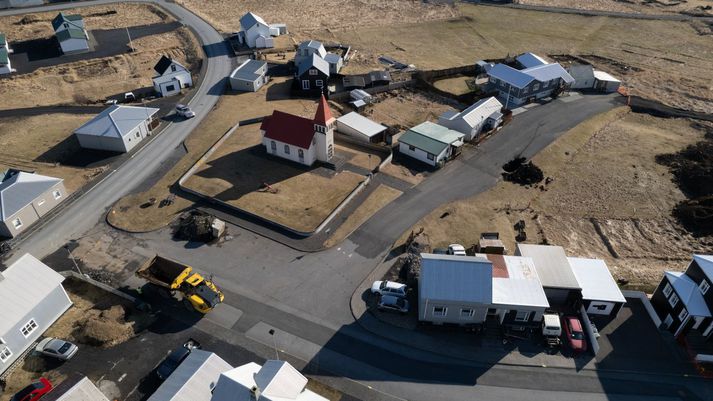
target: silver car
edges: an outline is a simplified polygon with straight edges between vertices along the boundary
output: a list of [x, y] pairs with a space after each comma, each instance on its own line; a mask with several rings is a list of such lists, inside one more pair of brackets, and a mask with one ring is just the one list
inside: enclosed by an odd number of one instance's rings
[[38, 352], [44, 355], [62, 360], [68, 360], [76, 354], [78, 350], [78, 346], [70, 342], [52, 337], [47, 337], [38, 343], [35, 349]]
[[408, 288], [405, 284], [385, 280], [383, 281], [376, 281], [372, 284], [371, 291], [373, 294], [384, 295], [391, 295], [399, 297], [406, 297]]
[[377, 307], [381, 310], [388, 310], [398, 312], [404, 314], [408, 312], [409, 308], [409, 304], [407, 300], [403, 298], [390, 295], [382, 295], [379, 300]]
[[188, 106], [182, 104], [178, 104], [176, 107], [176, 111], [178, 115], [183, 117], [187, 119], [195, 117], [195, 112], [191, 110]]

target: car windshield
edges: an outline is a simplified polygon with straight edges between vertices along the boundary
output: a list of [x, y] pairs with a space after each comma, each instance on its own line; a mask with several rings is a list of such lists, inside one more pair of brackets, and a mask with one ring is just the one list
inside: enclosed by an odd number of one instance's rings
[[399, 298], [398, 300], [397, 298], [396, 304], [401, 307], [405, 306], [405, 300], [403, 298]]
[[16, 394], [12, 399], [12, 401], [17, 401], [21, 400], [32, 393], [34, 390], [39, 389], [43, 387], [43, 384], [39, 382], [30, 385], [25, 388]]
[[71, 346], [71, 344], [67, 342], [65, 342], [58, 350], [59, 353], [62, 354], [66, 353], [70, 348]]
[[380, 285], [379, 288], [382, 289], [386, 288], [387, 284], [387, 281], [383, 281]]
[[582, 332], [575, 332], [577, 331], [571, 333], [573, 334], [571, 335], [572, 339], [578, 340], [582, 340], [584, 339], [583, 334]]

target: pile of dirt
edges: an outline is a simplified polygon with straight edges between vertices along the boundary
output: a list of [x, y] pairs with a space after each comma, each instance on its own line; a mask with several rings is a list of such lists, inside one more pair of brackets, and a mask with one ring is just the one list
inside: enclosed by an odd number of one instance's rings
[[85, 319], [78, 322], [78, 326], [75, 332], [75, 336], [80, 342], [95, 346], [108, 348], [121, 343], [129, 339], [135, 334], [133, 324], [125, 320], [126, 311], [123, 306], [115, 305], [107, 309], [102, 311], [95, 309], [87, 311]]
[[705, 196], [690, 200], [685, 200], [676, 205], [672, 213], [686, 229], [696, 235], [701, 236], [713, 235], [713, 196]]
[[544, 175], [541, 169], [532, 163], [532, 161], [528, 161], [523, 157], [517, 157], [507, 163], [502, 167], [504, 171], [502, 174], [503, 178], [507, 181], [522, 185], [532, 185], [540, 182], [544, 179]]
[[713, 195], [713, 134], [708, 133], [708, 139], [689, 146], [677, 153], [673, 154], [658, 155], [656, 158], [657, 162], [670, 168], [680, 189], [690, 198], [694, 198], [709, 195]]
[[175, 230], [174, 235], [175, 238], [181, 240], [201, 242], [209, 242], [214, 240], [212, 225], [215, 217], [207, 213], [195, 210], [181, 216], [178, 225]]

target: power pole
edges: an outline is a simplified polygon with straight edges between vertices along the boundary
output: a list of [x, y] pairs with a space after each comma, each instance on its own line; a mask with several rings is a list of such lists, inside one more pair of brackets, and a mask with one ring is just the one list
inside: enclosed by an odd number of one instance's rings
[[132, 41], [128, 27], [126, 27], [127, 37], [128, 35], [130, 51], [133, 52], [134, 50], [133, 46]]

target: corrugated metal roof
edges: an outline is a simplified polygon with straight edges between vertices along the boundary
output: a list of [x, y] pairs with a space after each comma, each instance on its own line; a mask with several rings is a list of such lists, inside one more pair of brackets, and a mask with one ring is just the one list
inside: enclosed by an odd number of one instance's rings
[[331, 64], [336, 64], [341, 60], [341, 56], [337, 55], [339, 54], [331, 53], [327, 53], [324, 58], [325, 60], [326, 61]]
[[626, 300], [611, 274], [606, 264], [603, 260], [571, 257], [567, 258], [582, 290], [582, 296], [584, 300], [589, 300], [606, 301], [624, 303]]
[[[309, 390], [304, 388], [308, 380], [287, 362], [277, 361], [266, 361], [265, 367], [261, 367], [259, 364], [252, 362], [222, 373], [216, 387], [211, 401], [254, 401], [250, 391], [253, 387], [268, 384], [262, 389], [260, 401], [327, 401], [327, 399]], [[274, 374], [277, 368], [281, 375], [275, 379]], [[286, 371], [290, 369], [289, 376], [284, 376]], [[305, 390], [296, 392], [300, 387]], [[282, 397], [275, 394], [282, 394]]]
[[[26, 253], [0, 274], [0, 295], [0, 335], [3, 335], [18, 324], [20, 320], [35, 308], [53, 291], [63, 282], [64, 277], [31, 255]], [[58, 309], [65, 306], [57, 305]]]
[[608, 73], [603, 71], [597, 70], [593, 70], [593, 74], [596, 79], [600, 81], [611, 82], [621, 82], [620, 80], [614, 77]]
[[581, 289], [577, 280], [573, 272], [563, 248], [559, 246], [555, 246], [528, 244], [516, 244], [516, 256], [524, 256], [532, 258], [538, 275], [543, 287], [570, 289]]
[[560, 78], [566, 83], [571, 84], [574, 80], [561, 65], [557, 63], [541, 65], [521, 70], [515, 69], [504, 64], [496, 64], [487, 74], [508, 83], [513, 86], [521, 89], [525, 87], [534, 80], [544, 82]]
[[121, 138], [130, 132], [159, 111], [158, 108], [112, 105], [74, 131], [78, 134]]
[[231, 370], [232, 366], [215, 354], [210, 352], [194, 349], [189, 355], [167, 379], [161, 385], [147, 401], [211, 401], [213, 389], [217, 383], [221, 373]]
[[534, 67], [541, 65], [549, 64], [545, 59], [535, 54], [530, 52], [526, 52], [516, 57], [516, 60], [526, 68]]
[[695, 316], [711, 317], [711, 313], [698, 287], [692, 279], [682, 272], [670, 272], [666, 271], [665, 275], [677, 293], [681, 302], [685, 305], [686, 309], [690, 315]]
[[251, 12], [247, 12], [244, 16], [240, 18], [240, 25], [242, 30], [246, 31], [256, 24], [259, 23], [265, 25], [267, 25], [265, 21], [259, 16]]
[[86, 377], [78, 374], [75, 374], [54, 387], [50, 393], [42, 397], [42, 401], [109, 401], [107, 397]]
[[462, 140], [465, 135], [461, 133], [434, 123], [427, 121], [410, 129], [399, 138], [399, 141], [435, 155], [439, 154], [450, 145]]
[[493, 296], [492, 287], [492, 262], [483, 258], [468, 256], [424, 254], [420, 254], [422, 259], [421, 274], [419, 281], [419, 298], [424, 299], [429, 299], [447, 301], [473, 302], [475, 303], [490, 304]]
[[84, 22], [80, 14], [65, 14], [61, 12], [52, 20], [52, 25], [54, 30], [57, 31], [62, 25], [62, 24], [66, 22], [80, 29], [84, 29]]
[[0, 47], [6, 46], [5, 45], [6, 39], [6, 35], [4, 33], [0, 32]]
[[321, 58], [325, 57], [327, 53], [323, 45], [320, 41], [313, 40], [303, 41], [298, 47], [298, 51], [301, 50], [310, 49], [315, 53]]
[[471, 127], [475, 127], [483, 121], [495, 113], [499, 113], [503, 106], [495, 97], [491, 97], [482, 99], [459, 113], [452, 115], [448, 111], [442, 114], [440, 118], [448, 120], [453, 120], [461, 118]]
[[574, 82], [574, 78], [558, 63], [551, 64], [541, 65], [522, 70], [522, 72], [531, 76], [535, 79], [541, 82], [544, 82], [560, 78], [566, 83], [570, 84]]
[[370, 138], [381, 133], [386, 130], [386, 127], [371, 120], [355, 112], [351, 112], [338, 118], [337, 121], [338, 125], [345, 125], [357, 131]]
[[70, 39], [82, 39], [87, 40], [83, 30], [75, 28], [70, 28], [56, 33], [57, 40], [60, 42], [63, 42]]
[[303, 375], [288, 363], [284, 361], [274, 360], [267, 360], [259, 371], [255, 376], [255, 382], [265, 396], [273, 398], [280, 398], [293, 399], [297, 398], [304, 389], [308, 381]]
[[524, 88], [535, 78], [519, 70], [513, 68], [504, 64], [497, 64], [487, 72], [488, 75], [503, 81], [517, 88]]
[[507, 272], [505, 275], [493, 276], [493, 295], [492, 300], [493, 304], [519, 306], [549, 307], [549, 303], [545, 294], [533, 261], [530, 257], [524, 257], [504, 255], [495, 255], [475, 254], [479, 257], [487, 257], [491, 261], [495, 258], [500, 260]]
[[0, 64], [5, 65], [7, 65], [9, 62], [9, 57], [8, 50], [5, 48], [0, 48]]
[[0, 220], [5, 221], [13, 215], [32, 202], [39, 196], [58, 183], [62, 182], [63, 179], [25, 172], [19, 172], [4, 180], [0, 185]]
[[329, 63], [320, 57], [316, 54], [312, 54], [308, 60], [301, 62], [300, 66], [298, 70], [298, 76], [302, 76], [305, 72], [313, 67], [317, 68], [321, 72], [328, 76], [330, 75], [329, 68]]
[[231, 78], [253, 82], [262, 75], [256, 72], [268, 64], [264, 61], [253, 60], [251, 59], [245, 61], [239, 66], [231, 73], [230, 78]]
[[713, 255], [693, 255], [694, 260], [705, 274], [707, 275], [709, 279], [713, 280]]

